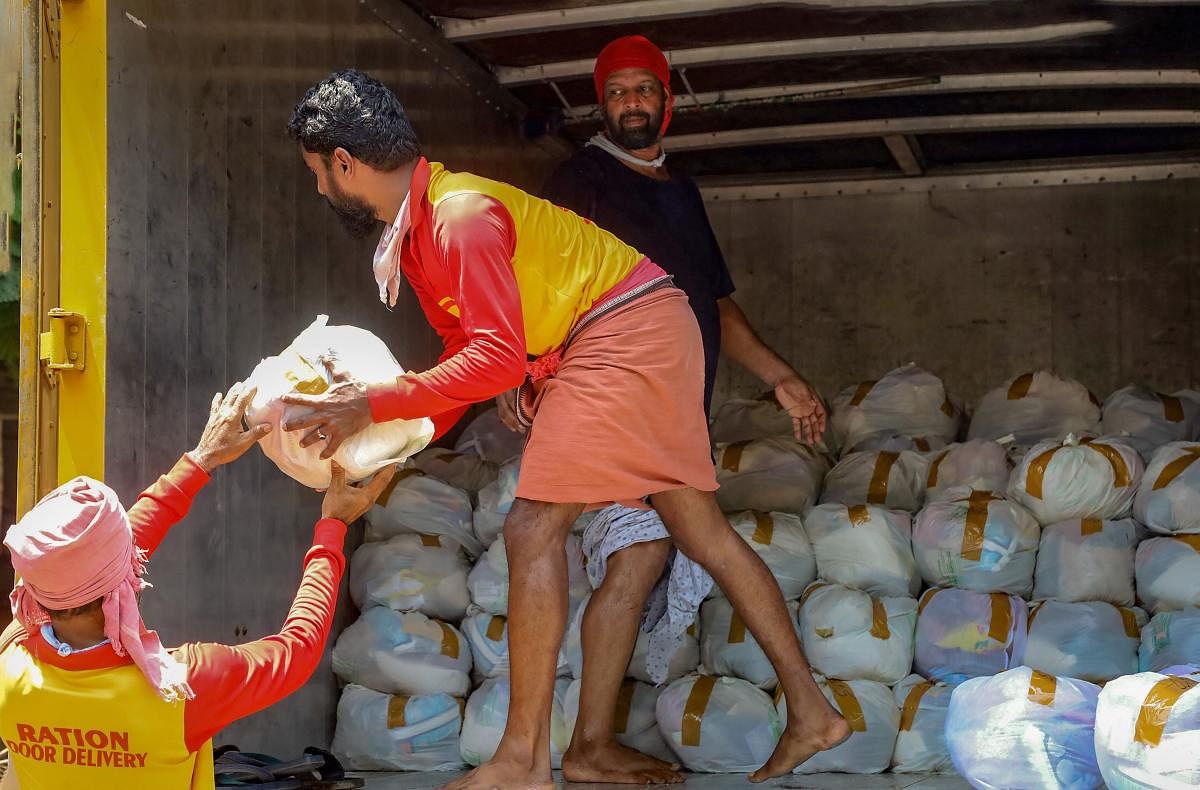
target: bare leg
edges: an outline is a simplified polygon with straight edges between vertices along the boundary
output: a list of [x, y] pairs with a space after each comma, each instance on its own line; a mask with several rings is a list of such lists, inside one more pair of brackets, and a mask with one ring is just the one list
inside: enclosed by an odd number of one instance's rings
[[635, 643], [645, 600], [660, 577], [671, 546], [669, 539], [633, 544], [609, 557], [606, 575], [601, 587], [591, 596], [582, 624], [583, 669], [579, 706], [572, 743], [563, 760], [563, 776], [571, 783], [671, 784], [684, 781], [678, 768], [618, 743], [613, 736], [616, 702]]
[[787, 699], [788, 717], [786, 728], [774, 753], [765, 765], [749, 777], [756, 782], [787, 773], [817, 752], [830, 748], [845, 740], [850, 734], [849, 725], [828, 702], [813, 679], [779, 589], [768, 568], [735, 531], [721, 512], [713, 494], [692, 489], [679, 489], [654, 495], [652, 501], [680, 550], [707, 570], [725, 593], [773, 665]]
[[450, 790], [483, 790], [552, 787], [549, 749], [550, 721], [557, 656], [566, 625], [568, 589], [565, 537], [583, 505], [553, 504], [516, 499], [504, 525], [504, 537], [509, 569], [509, 604], [508, 623], [511, 676], [510, 704], [505, 732], [492, 760], [446, 786]]

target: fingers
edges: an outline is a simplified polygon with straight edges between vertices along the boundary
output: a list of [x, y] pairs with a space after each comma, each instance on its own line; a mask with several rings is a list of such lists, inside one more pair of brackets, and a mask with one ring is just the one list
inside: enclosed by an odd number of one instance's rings
[[302, 438], [299, 444], [301, 448], [307, 448], [321, 441], [324, 441], [326, 437], [322, 433], [319, 427], [310, 432]]
[[263, 423], [252, 427], [246, 434], [250, 443], [256, 442], [260, 440], [271, 432], [274, 427], [269, 423]]
[[344, 468], [335, 462], [331, 462], [331, 482], [327, 492], [332, 492], [337, 491], [346, 487], [346, 474]]
[[[283, 429], [290, 432], [310, 428], [314, 428], [322, 424], [325, 420], [325, 416], [317, 411], [311, 414], [294, 417], [284, 422]], [[286, 396], [283, 400], [287, 403], [290, 396]], [[305, 403], [295, 405], [309, 405]]]
[[283, 396], [280, 400], [284, 403], [290, 405], [302, 406], [316, 409], [321, 407], [324, 402], [323, 396], [316, 396], [297, 393], [290, 393]]
[[246, 410], [257, 391], [257, 387], [243, 387], [233, 405], [234, 412], [239, 418], [244, 415]]
[[210, 420], [215, 417], [222, 403], [223, 399], [222, 393], [218, 392], [214, 394], [214, 396], [210, 408]]
[[343, 442], [344, 438], [338, 429], [326, 425], [324, 428], [326, 435], [326, 448], [319, 457], [323, 460], [331, 458]]
[[399, 464], [393, 464], [377, 472], [369, 483], [364, 488], [365, 493], [368, 495], [369, 501], [374, 502], [379, 498], [396, 473], [399, 468]]
[[224, 398], [222, 405], [232, 408], [245, 388], [244, 382], [239, 381], [231, 385]]

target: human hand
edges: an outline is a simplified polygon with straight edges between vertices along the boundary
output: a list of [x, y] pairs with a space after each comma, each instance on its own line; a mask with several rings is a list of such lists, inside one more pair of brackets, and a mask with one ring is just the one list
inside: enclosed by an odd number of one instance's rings
[[779, 404], [788, 414], [792, 420], [795, 439], [799, 442], [814, 444], [820, 441], [826, 428], [827, 413], [819, 395], [808, 383], [798, 376], [793, 375], [785, 378], [776, 385], [774, 392]]
[[346, 524], [350, 524], [364, 514], [378, 499], [397, 471], [399, 465], [391, 465], [380, 470], [365, 484], [347, 484], [345, 470], [335, 462], [331, 462], [331, 483], [325, 493], [322, 505], [322, 517], [336, 519]]
[[247, 388], [243, 382], [236, 382], [225, 395], [215, 393], [210, 409], [210, 416], [197, 446], [190, 454], [191, 458], [210, 474], [219, 466], [232, 462], [242, 455], [255, 443], [271, 431], [271, 424], [264, 423], [243, 431], [243, 420], [246, 409], [256, 392], [256, 388]]
[[284, 404], [307, 407], [311, 410], [310, 414], [288, 420], [282, 426], [287, 432], [311, 429], [300, 441], [300, 446], [306, 448], [320, 441], [326, 441], [326, 447], [319, 457], [323, 460], [331, 458], [344, 441], [373, 423], [365, 383], [352, 377], [349, 373], [337, 369], [334, 360], [327, 356], [321, 356], [320, 361], [330, 373], [334, 384], [321, 395], [289, 394], [282, 397]]
[[511, 431], [523, 434], [527, 431], [526, 427], [519, 422], [517, 415], [517, 404], [518, 390], [514, 389], [500, 394], [496, 398], [496, 404], [501, 421]]

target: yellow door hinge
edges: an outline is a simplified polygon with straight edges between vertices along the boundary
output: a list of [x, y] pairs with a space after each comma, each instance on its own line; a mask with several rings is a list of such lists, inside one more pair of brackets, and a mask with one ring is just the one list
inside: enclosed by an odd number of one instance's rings
[[41, 333], [40, 338], [40, 357], [47, 372], [53, 373], [69, 371], [82, 372], [86, 366], [86, 350], [87, 322], [85, 316], [57, 308], [49, 311], [50, 331]]

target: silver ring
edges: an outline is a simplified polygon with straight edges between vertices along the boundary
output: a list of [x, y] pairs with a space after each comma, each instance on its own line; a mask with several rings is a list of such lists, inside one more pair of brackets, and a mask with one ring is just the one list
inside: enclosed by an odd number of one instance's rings
[[324, 441], [328, 439], [328, 438], [324, 433], [319, 430], [318, 429], [317, 435], [320, 440]]

